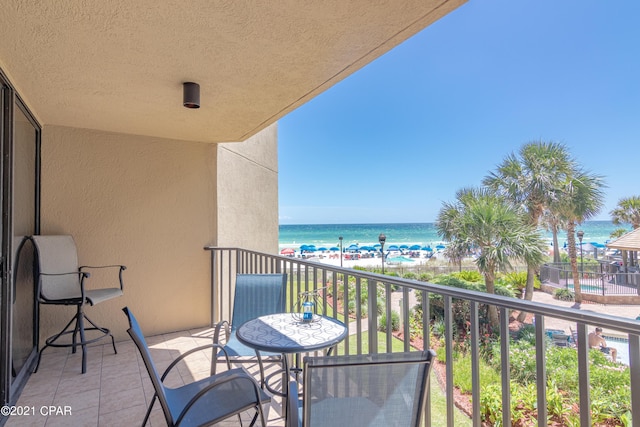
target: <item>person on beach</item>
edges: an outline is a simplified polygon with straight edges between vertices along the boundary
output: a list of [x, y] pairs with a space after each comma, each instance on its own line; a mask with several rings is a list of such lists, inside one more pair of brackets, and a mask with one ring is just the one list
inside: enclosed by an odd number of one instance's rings
[[594, 349], [598, 349], [602, 352], [606, 354], [610, 354], [614, 363], [616, 362], [617, 354], [617, 349], [612, 347], [608, 347], [605, 340], [602, 336], [602, 329], [596, 326], [595, 330], [588, 335], [588, 339], [589, 347]]

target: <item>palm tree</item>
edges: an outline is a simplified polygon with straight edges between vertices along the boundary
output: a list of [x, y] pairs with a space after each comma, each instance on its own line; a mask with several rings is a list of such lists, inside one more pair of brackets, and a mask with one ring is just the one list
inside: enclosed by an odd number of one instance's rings
[[634, 229], [640, 228], [640, 196], [633, 196], [620, 199], [616, 208], [611, 211], [612, 221], [615, 225], [620, 225], [626, 223], [630, 223]]
[[618, 228], [616, 229], [610, 233], [610, 238], [612, 239], [616, 239], [622, 236], [628, 232], [628, 230], [623, 228]]
[[[616, 208], [609, 213], [612, 217], [612, 222], [616, 225], [620, 225], [626, 223], [630, 223], [633, 229], [636, 229], [640, 227], [640, 196], [633, 196], [620, 199]], [[633, 252], [632, 255], [632, 264], [637, 264], [637, 253]], [[627, 257], [626, 251], [623, 251], [623, 257], [625, 268], [627, 264]]]
[[[528, 214], [528, 223], [533, 227], [538, 227], [540, 219], [545, 209], [549, 209], [560, 197], [562, 184], [566, 183], [574, 168], [575, 162], [571, 157], [566, 147], [562, 144], [550, 142], [534, 141], [526, 144], [520, 149], [518, 157], [513, 153], [506, 157], [496, 170], [483, 180], [483, 184], [503, 195], [524, 208]], [[525, 298], [531, 300], [533, 296], [534, 281], [539, 263], [527, 263], [527, 281], [525, 291]], [[521, 313], [519, 320], [524, 320], [525, 313]]]
[[567, 223], [567, 231], [568, 249], [573, 276], [575, 300], [579, 305], [582, 301], [580, 282], [580, 276], [578, 272], [576, 244], [575, 237], [576, 225], [595, 216], [603, 206], [604, 200], [604, 195], [603, 191], [604, 185], [602, 177], [580, 170], [576, 170], [573, 175], [565, 184], [563, 201], [556, 206], [559, 210], [559, 216]]
[[[511, 259], [522, 259], [533, 264], [540, 263], [543, 258], [546, 245], [537, 229], [527, 222], [521, 210], [503, 197], [485, 188], [480, 189], [464, 189], [457, 192], [455, 203], [443, 203], [436, 222], [436, 227], [440, 236], [456, 249], [456, 253], [468, 252], [474, 247], [477, 252], [476, 265], [484, 277], [487, 292], [495, 294], [495, 282], [497, 271], [511, 269]], [[498, 326], [498, 314], [495, 306], [489, 306], [489, 322], [494, 326]]]
[[457, 265], [460, 271], [462, 271], [462, 263], [464, 259], [470, 255], [470, 248], [463, 246], [459, 247], [459, 246], [450, 244], [444, 249], [443, 253], [446, 258], [451, 262]]

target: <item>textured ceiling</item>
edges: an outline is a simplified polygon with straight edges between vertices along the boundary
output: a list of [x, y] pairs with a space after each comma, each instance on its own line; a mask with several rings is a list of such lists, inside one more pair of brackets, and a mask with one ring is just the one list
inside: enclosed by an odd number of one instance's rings
[[[9, 0], [0, 7], [0, 66], [43, 125], [57, 125], [204, 142], [241, 141], [252, 135], [368, 63], [454, 9], [467, 0], [326, 0], [322, 1], [290, 0], [134, 0], [84, 1], [78, 0]], [[201, 85], [201, 108], [193, 111], [182, 107], [182, 84], [187, 80]]]

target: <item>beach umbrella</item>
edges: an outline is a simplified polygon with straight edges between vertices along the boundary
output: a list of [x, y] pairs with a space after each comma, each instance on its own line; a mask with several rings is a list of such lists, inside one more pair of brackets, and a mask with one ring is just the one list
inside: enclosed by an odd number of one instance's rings
[[316, 250], [320, 251], [327, 251], [327, 248], [325, 247], [321, 247]]
[[399, 248], [402, 249], [408, 249], [409, 247], [408, 245], [404, 244], [402, 245], [400, 245]]
[[346, 249], [349, 251], [358, 251], [359, 249], [358, 245], [356, 244], [352, 244]]
[[416, 244], [417, 245], [413, 245], [408, 248], [411, 250], [420, 250], [421, 248], [421, 246]]
[[295, 250], [291, 248], [283, 248], [280, 253], [283, 255], [293, 255], [295, 252]]
[[595, 242], [590, 242], [591, 245], [597, 248], [605, 248], [605, 246], [606, 245], [602, 244]]
[[427, 252], [431, 252], [434, 250], [428, 245], [423, 247], [422, 246], [422, 250], [429, 251]]
[[332, 247], [328, 249], [331, 251], [340, 251], [340, 248], [336, 247]]
[[388, 250], [389, 251], [399, 251], [399, 247], [396, 245], [391, 245], [387, 248]]
[[437, 249], [445, 249], [445, 245], [439, 244], [441, 245], [437, 245], [436, 248]]

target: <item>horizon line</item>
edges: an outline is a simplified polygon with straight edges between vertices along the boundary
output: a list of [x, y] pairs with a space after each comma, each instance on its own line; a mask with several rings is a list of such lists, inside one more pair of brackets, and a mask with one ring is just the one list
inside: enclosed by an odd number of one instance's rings
[[[390, 225], [415, 224], [433, 224], [437, 221], [408, 221], [404, 222], [364, 222], [342, 223], [315, 223], [311, 222], [309, 223], [279, 223], [279, 226], [294, 226], [298, 225], [302, 226], [311, 225], [317, 226], [344, 225]], [[587, 220], [580, 224], [595, 222], [605, 222], [614, 223], [611, 219], [594, 219], [590, 220]]]

